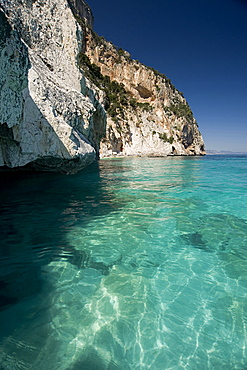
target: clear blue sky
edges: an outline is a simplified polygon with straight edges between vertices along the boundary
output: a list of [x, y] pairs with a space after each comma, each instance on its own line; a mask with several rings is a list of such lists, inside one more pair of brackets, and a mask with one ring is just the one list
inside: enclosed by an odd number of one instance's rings
[[129, 0], [122, 1], [111, 0], [86, 0], [93, 12], [95, 19], [94, 30], [101, 36], [130, 52], [133, 58], [164, 73], [171, 80], [178, 90], [182, 91], [191, 107], [204, 138], [206, 149], [225, 150], [247, 152], [247, 1], [243, 0]]

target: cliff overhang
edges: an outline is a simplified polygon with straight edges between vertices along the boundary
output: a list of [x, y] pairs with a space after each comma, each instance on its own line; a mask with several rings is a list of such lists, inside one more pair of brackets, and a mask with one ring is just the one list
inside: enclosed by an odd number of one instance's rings
[[[88, 165], [99, 156], [100, 139], [104, 135], [106, 123], [106, 113], [96, 96], [93, 84], [88, 84], [76, 61], [82, 46], [84, 35], [69, 6], [67, 0], [56, 1], [52, 0], [48, 3], [41, 1], [23, 1], [21, 5], [18, 0], [8, 1], [0, 0], [0, 97], [1, 101], [0, 112], [0, 168], [22, 168], [69, 173], [73, 173]], [[92, 25], [93, 19], [89, 6], [82, 7], [83, 1], [75, 1], [78, 7], [78, 15], [88, 17], [88, 24]]]

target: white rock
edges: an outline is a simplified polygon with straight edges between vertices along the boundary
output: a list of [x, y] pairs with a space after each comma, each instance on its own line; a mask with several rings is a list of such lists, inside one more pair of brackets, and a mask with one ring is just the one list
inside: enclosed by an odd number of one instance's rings
[[[0, 15], [3, 37], [0, 46], [0, 166], [17, 167], [28, 165], [33, 168], [64, 172], [75, 172], [89, 164], [96, 158], [99, 147], [100, 136], [104, 133], [106, 121], [106, 115], [103, 108], [95, 97], [96, 93], [89, 88], [84, 77], [77, 64], [77, 57], [82, 45], [82, 30], [76, 21], [66, 0], [55, 1], [55, 0], [30, 2], [26, 0], [21, 3], [17, 0], [0, 0], [0, 4], [3, 10]], [[95, 121], [98, 125], [95, 131]]]

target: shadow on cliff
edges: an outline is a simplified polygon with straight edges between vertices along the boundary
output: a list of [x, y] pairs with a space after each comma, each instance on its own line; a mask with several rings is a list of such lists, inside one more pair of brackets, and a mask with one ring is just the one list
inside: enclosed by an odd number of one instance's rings
[[[79, 118], [73, 96], [68, 92], [63, 92], [63, 87], [60, 88], [55, 80], [51, 89], [50, 85], [54, 78], [53, 73], [53, 68], [45, 59], [38, 55], [35, 56], [35, 61], [30, 62], [29, 49], [20, 38], [22, 35], [13, 30], [9, 24], [4, 13], [0, 10], [0, 50], [2, 57], [0, 73], [1, 87], [1, 98], [4, 103], [0, 108], [0, 162], [3, 168], [21, 167], [28, 170], [41, 170], [64, 173], [74, 173], [91, 163], [95, 158], [93, 146], [83, 134], [83, 118]], [[39, 82], [32, 82], [36, 96], [40, 96], [39, 106], [45, 105], [46, 109], [51, 113], [50, 117], [51, 123], [47, 119], [33, 99], [29, 89], [29, 72], [32, 66], [33, 73], [42, 78], [31, 77]], [[63, 140], [66, 140], [65, 144], [56, 132], [52, 125], [61, 126], [61, 121], [69, 126], [66, 133], [66, 125], [62, 130]], [[69, 113], [59, 106], [63, 99], [67, 99]], [[66, 146], [67, 145], [76, 149], [84, 154], [71, 154]], [[97, 151], [97, 142], [93, 143]], [[13, 70], [15, 73], [13, 78]]]

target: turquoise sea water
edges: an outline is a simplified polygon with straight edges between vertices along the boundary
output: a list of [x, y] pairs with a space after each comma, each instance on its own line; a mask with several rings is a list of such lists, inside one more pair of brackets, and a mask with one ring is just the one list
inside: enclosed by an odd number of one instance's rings
[[131, 158], [102, 160], [74, 176], [50, 174], [1, 174], [1, 206], [0, 333], [0, 369], [79, 370], [189, 369], [193, 370], [224, 369], [247, 369], [247, 157], [206, 156], [186, 158]]

